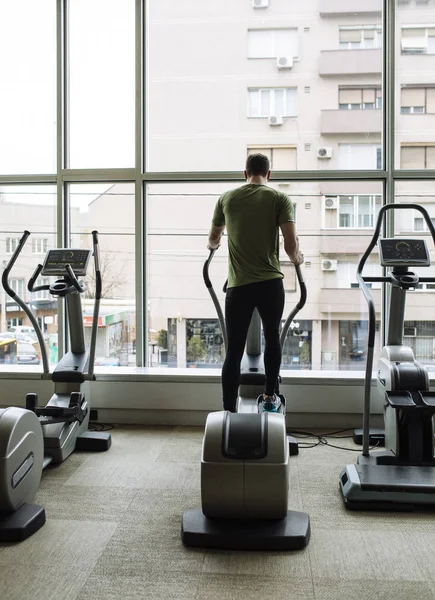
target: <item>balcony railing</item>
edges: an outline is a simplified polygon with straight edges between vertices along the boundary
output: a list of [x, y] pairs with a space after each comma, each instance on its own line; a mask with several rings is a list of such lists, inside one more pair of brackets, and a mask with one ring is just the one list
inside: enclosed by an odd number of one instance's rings
[[382, 64], [382, 49], [351, 49], [327, 50], [321, 52], [320, 65], [319, 72], [320, 76], [344, 75], [381, 74]]
[[321, 110], [321, 121], [320, 130], [322, 135], [331, 134], [369, 134], [381, 132], [381, 109], [347, 110]]

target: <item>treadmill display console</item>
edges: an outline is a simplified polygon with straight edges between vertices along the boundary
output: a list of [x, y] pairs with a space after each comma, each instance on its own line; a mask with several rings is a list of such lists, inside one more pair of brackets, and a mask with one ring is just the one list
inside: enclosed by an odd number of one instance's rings
[[49, 250], [45, 258], [41, 275], [52, 276], [62, 276], [66, 275], [65, 265], [69, 264], [77, 277], [86, 275], [88, 265], [91, 255], [91, 250], [81, 249], [68, 249], [61, 249]]
[[379, 239], [379, 249], [381, 265], [386, 267], [401, 266], [430, 266], [430, 259], [426, 243], [424, 239], [411, 239], [391, 238]]

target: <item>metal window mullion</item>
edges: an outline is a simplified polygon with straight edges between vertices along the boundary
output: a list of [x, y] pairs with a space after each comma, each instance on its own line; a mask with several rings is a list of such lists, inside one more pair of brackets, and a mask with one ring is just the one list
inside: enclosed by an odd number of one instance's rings
[[135, 179], [135, 287], [136, 309], [136, 363], [139, 367], [147, 364], [148, 356], [148, 317], [146, 308], [147, 304], [147, 290], [146, 279], [148, 275], [146, 268], [146, 245], [147, 235], [146, 208], [144, 192], [144, 183], [142, 179], [142, 173], [146, 168], [146, 149], [145, 120], [144, 116], [146, 109], [146, 83], [145, 68], [147, 57], [145, 50], [147, 38], [146, 33], [146, 0], [135, 0]]
[[[67, 122], [66, 106], [67, 100], [67, 82], [68, 72], [67, 63], [68, 59], [67, 52], [67, 20], [68, 0], [57, 0], [56, 9], [56, 69], [57, 73], [56, 90], [56, 109], [57, 117], [56, 140], [56, 217], [57, 247], [64, 247], [67, 236], [66, 226], [67, 222], [65, 191], [62, 175], [62, 171], [65, 165], [67, 135], [66, 137]], [[58, 344], [59, 360], [67, 350], [66, 320], [64, 302], [59, 298], [58, 303]]]

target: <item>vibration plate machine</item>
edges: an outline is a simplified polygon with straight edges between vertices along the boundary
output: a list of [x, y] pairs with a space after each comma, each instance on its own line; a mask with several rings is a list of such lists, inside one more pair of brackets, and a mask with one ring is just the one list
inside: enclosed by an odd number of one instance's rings
[[[340, 474], [339, 482], [346, 508], [357, 510], [412, 510], [418, 506], [435, 504], [434, 416], [435, 412], [435, 393], [429, 390], [428, 370], [415, 359], [412, 349], [403, 343], [406, 292], [417, 288], [420, 283], [435, 283], [435, 277], [421, 277], [408, 268], [430, 266], [430, 258], [425, 239], [409, 238], [379, 239], [382, 222], [388, 210], [411, 210], [421, 212], [435, 244], [435, 229], [426, 210], [418, 204], [393, 204], [381, 207], [373, 237], [358, 266], [357, 279], [368, 304], [369, 314], [369, 327], [363, 417], [363, 450], [356, 464], [347, 465]], [[370, 453], [370, 429], [371, 387], [376, 321], [375, 306], [368, 286], [369, 282], [381, 282], [389, 286], [387, 342], [381, 351], [377, 372], [377, 386], [384, 400], [385, 450]], [[387, 269], [385, 277], [363, 277], [364, 264], [378, 242], [380, 264]]]
[[[102, 286], [97, 231], [92, 232], [95, 270], [96, 289], [90, 347], [90, 352], [86, 351], [80, 295], [86, 291], [86, 286], [77, 277], [84, 278], [93, 250], [68, 248], [48, 250], [43, 265], [39, 264], [29, 281], [28, 288], [29, 292], [47, 291], [55, 298], [65, 298], [67, 311], [70, 348], [50, 374], [46, 345], [42, 331], [33, 312], [11, 287], [8, 281], [9, 274], [31, 233], [25, 231], [2, 276], [2, 283], [5, 290], [27, 315], [35, 330], [40, 348], [43, 366], [42, 379], [54, 381], [54, 394], [45, 407], [39, 407], [36, 393], [29, 393], [26, 397], [26, 409], [10, 407], [0, 411], [0, 541], [17, 541], [24, 540], [40, 528], [45, 523], [45, 512], [42, 507], [32, 504], [39, 486], [42, 471], [49, 463], [62, 463], [74, 450], [107, 451], [112, 443], [110, 433], [88, 431], [90, 412], [89, 382], [95, 380], [94, 364], [99, 308]], [[46, 277], [58, 277], [52, 285], [35, 285], [39, 275]]]
[[[202, 447], [201, 468], [201, 493], [202, 507], [184, 511], [182, 522], [182, 542], [189, 546], [229, 549], [252, 550], [297, 550], [307, 546], [310, 535], [310, 517], [305, 513], [288, 510], [289, 470], [289, 455], [298, 453], [297, 440], [287, 438], [285, 416], [285, 397], [279, 393], [279, 381], [276, 390], [282, 401], [280, 413], [259, 412], [258, 396], [264, 392], [265, 375], [261, 350], [261, 322], [257, 309], [253, 314], [248, 334], [246, 352], [242, 364], [237, 412], [221, 411], [210, 413], [207, 417]], [[223, 313], [209, 277], [209, 266], [214, 254], [212, 250], [203, 268], [204, 279], [217, 311], [226, 348], [227, 336]], [[280, 338], [282, 346], [290, 324], [306, 300], [306, 288], [300, 268], [296, 267], [300, 290], [300, 300], [285, 322]]]

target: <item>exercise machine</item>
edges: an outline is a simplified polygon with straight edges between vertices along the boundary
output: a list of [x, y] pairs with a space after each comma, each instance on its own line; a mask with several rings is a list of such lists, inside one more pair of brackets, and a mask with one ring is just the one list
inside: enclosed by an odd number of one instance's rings
[[[417, 204], [393, 204], [381, 207], [373, 237], [358, 266], [357, 279], [368, 304], [369, 314], [369, 327], [363, 417], [363, 450], [355, 465], [347, 465], [340, 474], [339, 482], [346, 508], [357, 510], [411, 510], [420, 505], [435, 505], [435, 471], [433, 418], [435, 414], [435, 393], [429, 390], [429, 380], [427, 368], [416, 361], [412, 349], [403, 344], [406, 293], [416, 289], [419, 283], [435, 283], [435, 277], [422, 277], [409, 270], [409, 267], [430, 267], [430, 255], [425, 240], [414, 238], [379, 238], [385, 213], [392, 210], [413, 210], [422, 213], [435, 245], [435, 229], [426, 210]], [[371, 388], [376, 322], [375, 306], [368, 286], [369, 282], [381, 282], [390, 286], [388, 313], [387, 342], [382, 349], [377, 368], [377, 385], [384, 402], [385, 451], [370, 452], [370, 424]], [[363, 275], [364, 266], [371, 252], [378, 242], [380, 264], [387, 270], [384, 277], [367, 277]]]
[[[206, 421], [201, 458], [201, 507], [184, 511], [182, 522], [182, 542], [189, 546], [252, 550], [297, 550], [307, 546], [310, 536], [310, 521], [307, 513], [288, 511], [289, 463], [290, 447], [297, 455], [297, 440], [287, 438], [285, 416], [285, 398], [279, 391], [279, 380], [276, 390], [281, 400], [280, 413], [259, 412], [258, 396], [264, 392], [265, 375], [261, 349], [261, 319], [255, 309], [249, 328], [245, 355], [242, 363], [237, 412], [219, 411], [209, 414]], [[226, 348], [227, 336], [223, 313], [209, 277], [209, 267], [215, 251], [211, 251], [203, 270], [204, 279], [217, 311]], [[306, 302], [306, 288], [300, 268], [296, 267], [300, 291], [300, 300], [285, 322], [280, 338], [282, 346], [289, 327], [296, 314]]]
[[[94, 364], [98, 319], [102, 285], [99, 254], [98, 233], [93, 230], [93, 250], [64, 248], [48, 251], [43, 264], [38, 265], [28, 284], [29, 292], [47, 291], [55, 298], [64, 298], [66, 303], [70, 350], [64, 355], [51, 374], [43, 333], [33, 312], [24, 301], [10, 286], [8, 279], [11, 270], [22, 251], [30, 233], [25, 231], [2, 276], [2, 283], [5, 290], [26, 314], [35, 330], [40, 347], [43, 369], [41, 379], [54, 382], [54, 394], [45, 406], [39, 406], [37, 394], [29, 392], [26, 397], [26, 409], [11, 407], [0, 411], [0, 541], [16, 541], [26, 539], [45, 523], [45, 512], [42, 507], [32, 504], [39, 486], [42, 470], [51, 463], [62, 463], [74, 450], [107, 451], [111, 444], [111, 433], [88, 431], [90, 412], [90, 394], [89, 383], [95, 380]], [[86, 290], [86, 285], [79, 278], [85, 277], [92, 253], [94, 257], [96, 288], [89, 354], [86, 349], [81, 302], [81, 296]], [[58, 278], [50, 285], [35, 286], [38, 276]]]

